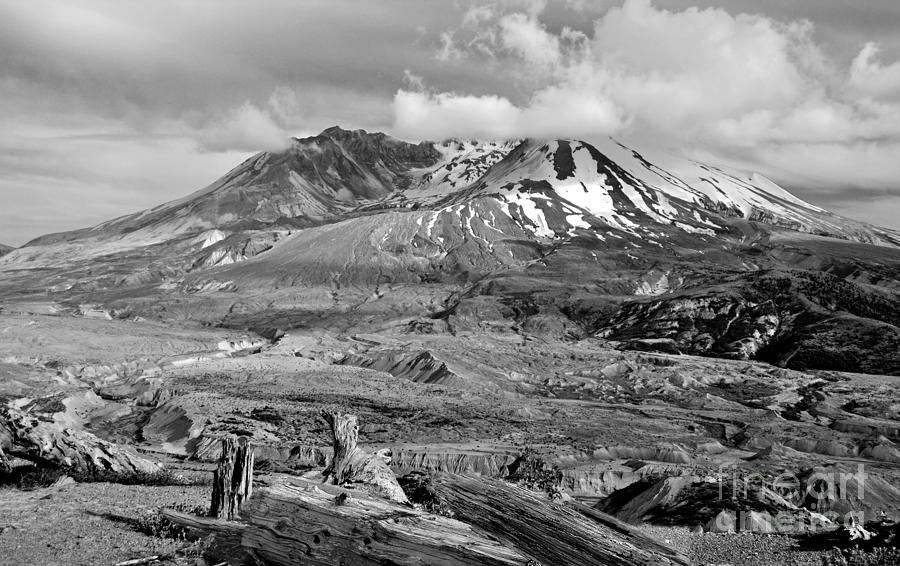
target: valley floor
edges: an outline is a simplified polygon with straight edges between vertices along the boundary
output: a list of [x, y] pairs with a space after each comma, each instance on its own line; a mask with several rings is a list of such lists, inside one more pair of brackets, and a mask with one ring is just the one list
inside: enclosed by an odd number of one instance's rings
[[[50, 417], [116, 442], [131, 444], [201, 484], [208, 480], [218, 434], [240, 432], [254, 436], [262, 469], [286, 469], [299, 465], [290, 447], [324, 448], [329, 442], [319, 411], [336, 407], [360, 416], [360, 441], [372, 449], [389, 448], [397, 474], [414, 469], [502, 476], [526, 448], [559, 474], [559, 487], [571, 497], [593, 505], [622, 490], [668, 477], [697, 479], [795, 472], [821, 468], [855, 470], [862, 464], [869, 476], [864, 499], [852, 502], [873, 519], [881, 511], [896, 518], [900, 512], [900, 456], [895, 445], [900, 427], [897, 378], [825, 372], [795, 372], [757, 363], [615, 351], [601, 340], [550, 342], [518, 334], [474, 335], [414, 334], [401, 327], [365, 334], [339, 334], [312, 330], [291, 332], [275, 343], [221, 329], [26, 313], [0, 313], [0, 399], [20, 406], [49, 397], [60, 400]], [[79, 483], [30, 491], [0, 486], [0, 564], [114, 564], [128, 559], [171, 554], [186, 543], [141, 533], [142, 520], [162, 505], [192, 508], [208, 504], [209, 485], [155, 487], [97, 483]], [[822, 564], [822, 553], [797, 550], [793, 537], [780, 535], [691, 533], [728, 504], [721, 500], [699, 501], [686, 513], [682, 500], [671, 499], [672, 514], [664, 524], [651, 520], [661, 509], [619, 507], [615, 511], [700, 564]], [[193, 563], [189, 552], [169, 562]]]

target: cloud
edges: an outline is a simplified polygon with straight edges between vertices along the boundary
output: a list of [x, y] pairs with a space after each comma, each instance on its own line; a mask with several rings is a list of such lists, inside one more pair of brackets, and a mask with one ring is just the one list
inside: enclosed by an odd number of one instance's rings
[[178, 135], [149, 135], [132, 131], [122, 122], [108, 120], [98, 123], [90, 117], [72, 115], [55, 120], [55, 126], [35, 126], [23, 117], [9, 121], [0, 132], [0, 191], [3, 197], [0, 213], [0, 243], [20, 245], [41, 234], [81, 228], [183, 196], [210, 183], [249, 155], [241, 152], [198, 152], [195, 139]]
[[411, 134], [415, 137], [438, 139], [455, 136], [468, 137], [516, 137], [515, 127], [521, 122], [522, 110], [516, 107], [507, 98], [495, 96], [472, 96], [449, 93], [432, 94], [425, 92], [399, 90], [394, 99], [395, 122], [394, 130], [401, 135]]
[[515, 13], [503, 17], [499, 23], [501, 42], [508, 48], [520, 56], [528, 63], [543, 67], [549, 67], [559, 63], [560, 55], [560, 39], [546, 31], [535, 18], [519, 13]]
[[[894, 26], [900, 7], [895, 0], [792, 2], [777, 0], [598, 0], [519, 0], [432, 2], [423, 10], [416, 0], [351, 1], [313, 0], [269, 0], [262, 3], [206, 1], [148, 3], [107, 0], [0, 0], [0, 101], [0, 192], [0, 241], [23, 242], [42, 231], [88, 225], [185, 194], [225, 172], [250, 152], [279, 146], [289, 136], [310, 135], [332, 125], [392, 132], [411, 139], [477, 135], [487, 137], [585, 137], [605, 133], [654, 141], [732, 161], [838, 196], [859, 178], [880, 188], [889, 178], [900, 125], [898, 85], [900, 42]], [[854, 172], [854, 159], [865, 166], [865, 174]], [[738, 15], [743, 10], [769, 15]]]
[[872, 42], [867, 42], [852, 63], [850, 75], [850, 85], [860, 93], [877, 98], [896, 101], [900, 101], [900, 61], [885, 66], [876, 60], [879, 53], [879, 46]]
[[262, 110], [247, 102], [211, 124], [205, 129], [197, 133], [198, 141], [202, 149], [208, 151], [258, 151], [262, 150], [277, 151], [287, 148], [289, 144], [290, 135], [277, 125], [269, 112]]
[[896, 158], [889, 157], [900, 145], [900, 62], [881, 62], [876, 44], [866, 44], [849, 64], [830, 58], [814, 40], [816, 27], [808, 20], [782, 21], [758, 14], [733, 14], [719, 8], [664, 10], [647, 0], [626, 0], [597, 17], [587, 31], [576, 31], [562, 24], [551, 28], [541, 20], [548, 15], [537, 9], [472, 7], [452, 34], [458, 57], [476, 64], [486, 51], [492, 54], [508, 79], [522, 91], [518, 97], [468, 93], [459, 89], [440, 91], [399, 89], [394, 98], [394, 130], [407, 137], [475, 136], [502, 137], [595, 137], [609, 134], [691, 150], [721, 161], [733, 161], [738, 155], [747, 165], [782, 179], [824, 184], [832, 191], [852, 185], [897, 183]]

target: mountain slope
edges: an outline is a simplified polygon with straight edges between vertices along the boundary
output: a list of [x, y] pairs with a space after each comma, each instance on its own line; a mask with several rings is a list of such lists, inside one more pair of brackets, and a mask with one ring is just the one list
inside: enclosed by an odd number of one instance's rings
[[16, 248], [2, 244], [0, 244], [0, 256], [2, 256], [14, 250]]
[[711, 234], [728, 228], [734, 219], [749, 220], [805, 232], [882, 245], [898, 245], [899, 235], [833, 215], [796, 198], [760, 175], [743, 175], [688, 161], [663, 156], [664, 166], [651, 163], [637, 152], [610, 139], [595, 145], [573, 140], [510, 142], [486, 142], [451, 140], [438, 144], [427, 142], [409, 144], [382, 134], [340, 130], [335, 126], [312, 138], [295, 139], [289, 149], [278, 153], [265, 152], [252, 157], [213, 184], [184, 198], [83, 230], [41, 237], [26, 245], [20, 256], [33, 258], [67, 242], [66, 252], [72, 259], [117, 252], [206, 233], [200, 240], [208, 244], [245, 230], [302, 228], [346, 216], [392, 208], [436, 208], [487, 195], [508, 204], [509, 215], [540, 237], [564, 236], [574, 228], [590, 228], [592, 216], [606, 225], [627, 230], [650, 222], [673, 226], [686, 232]]
[[[767, 311], [755, 288], [759, 273], [823, 272], [849, 284], [851, 296], [900, 290], [900, 235], [832, 214], [795, 197], [762, 176], [731, 171], [661, 154], [640, 153], [608, 138], [595, 143], [573, 140], [403, 142], [381, 134], [330, 128], [318, 136], [296, 140], [283, 152], [257, 154], [208, 187], [179, 200], [82, 230], [42, 237], [0, 259], [0, 296], [8, 300], [47, 298], [75, 305], [99, 302], [118, 316], [177, 318], [271, 332], [308, 324], [347, 329], [414, 319], [455, 332], [493, 330], [571, 336], [605, 335], [627, 347], [671, 350], [730, 357], [767, 357], [785, 365], [813, 358], [821, 345], [810, 339], [818, 327], [833, 345], [846, 338], [865, 344], [862, 353], [896, 343], [898, 321], [880, 319], [867, 311], [843, 313], [835, 303], [815, 303], [804, 289], [789, 286], [774, 312]], [[844, 314], [868, 337], [867, 342], [840, 330]], [[799, 344], [808, 345], [801, 356], [787, 352]], [[870, 369], [894, 367], [889, 359]], [[680, 314], [660, 314], [694, 305]]]

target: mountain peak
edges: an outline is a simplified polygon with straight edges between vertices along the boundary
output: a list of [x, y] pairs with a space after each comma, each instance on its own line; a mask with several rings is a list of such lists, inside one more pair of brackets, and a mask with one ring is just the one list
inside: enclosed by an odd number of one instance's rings
[[[32, 252], [34, 247], [86, 238], [103, 239], [104, 246], [72, 246], [78, 253], [90, 255], [191, 238], [210, 231], [220, 231], [227, 238], [246, 231], [307, 227], [391, 211], [421, 211], [415, 232], [442, 249], [457, 239], [471, 237], [489, 241], [501, 235], [511, 241], [560, 242], [581, 236], [603, 244], [613, 233], [661, 247], [686, 239], [701, 239], [700, 247], [731, 237], [743, 238], [756, 230], [750, 223], [849, 240], [891, 246], [900, 244], [898, 234], [832, 215], [797, 198], [764, 177], [720, 168], [677, 157], [640, 153], [610, 138], [591, 142], [564, 139], [488, 141], [465, 139], [411, 143], [384, 134], [331, 126], [317, 136], [296, 139], [288, 151], [257, 154], [208, 187], [182, 199], [77, 232], [42, 237], [26, 245]], [[441, 234], [455, 225], [463, 226], [461, 233]], [[72, 259], [71, 249], [58, 255]]]
[[317, 137], [325, 137], [333, 139], [360, 138], [370, 136], [377, 136], [384, 137], [385, 134], [376, 132], [370, 133], [363, 129], [349, 130], [345, 129], [338, 125], [334, 125], [323, 130]]

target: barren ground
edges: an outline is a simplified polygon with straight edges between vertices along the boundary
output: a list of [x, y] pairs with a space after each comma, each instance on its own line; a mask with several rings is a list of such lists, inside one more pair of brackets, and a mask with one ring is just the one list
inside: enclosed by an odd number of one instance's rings
[[[493, 474], [528, 447], [562, 471], [562, 490], [590, 505], [641, 479], [678, 475], [711, 476], [725, 469], [765, 474], [834, 464], [852, 469], [863, 463], [872, 480], [865, 502], [869, 511], [882, 510], [895, 517], [900, 509], [900, 461], [891, 450], [898, 426], [897, 378], [826, 372], [796, 372], [757, 363], [616, 351], [601, 340], [550, 342], [516, 334], [454, 336], [411, 334], [396, 328], [365, 336], [318, 331], [294, 331], [274, 344], [227, 330], [24, 313], [0, 315], [0, 396], [9, 401], [51, 396], [67, 399], [66, 418], [103, 438], [133, 445], [196, 482], [209, 478], [212, 439], [225, 432], [249, 433], [260, 446], [260, 466], [284, 467], [291, 445], [325, 447], [329, 442], [318, 412], [336, 406], [360, 416], [362, 442], [372, 448], [390, 448], [398, 472], [418, 467], [442, 471]], [[104, 483], [80, 483], [32, 491], [0, 487], [0, 564], [107, 564], [154, 555], [169, 555], [168, 562], [192, 563], [191, 551], [174, 556], [187, 542], [142, 533], [135, 525], [161, 506], [191, 508], [208, 504], [209, 486], [132, 486]], [[820, 564], [819, 553], [797, 552], [789, 535], [691, 534], [701, 519], [685, 518], [680, 524], [645, 525], [645, 530], [703, 564]]]

